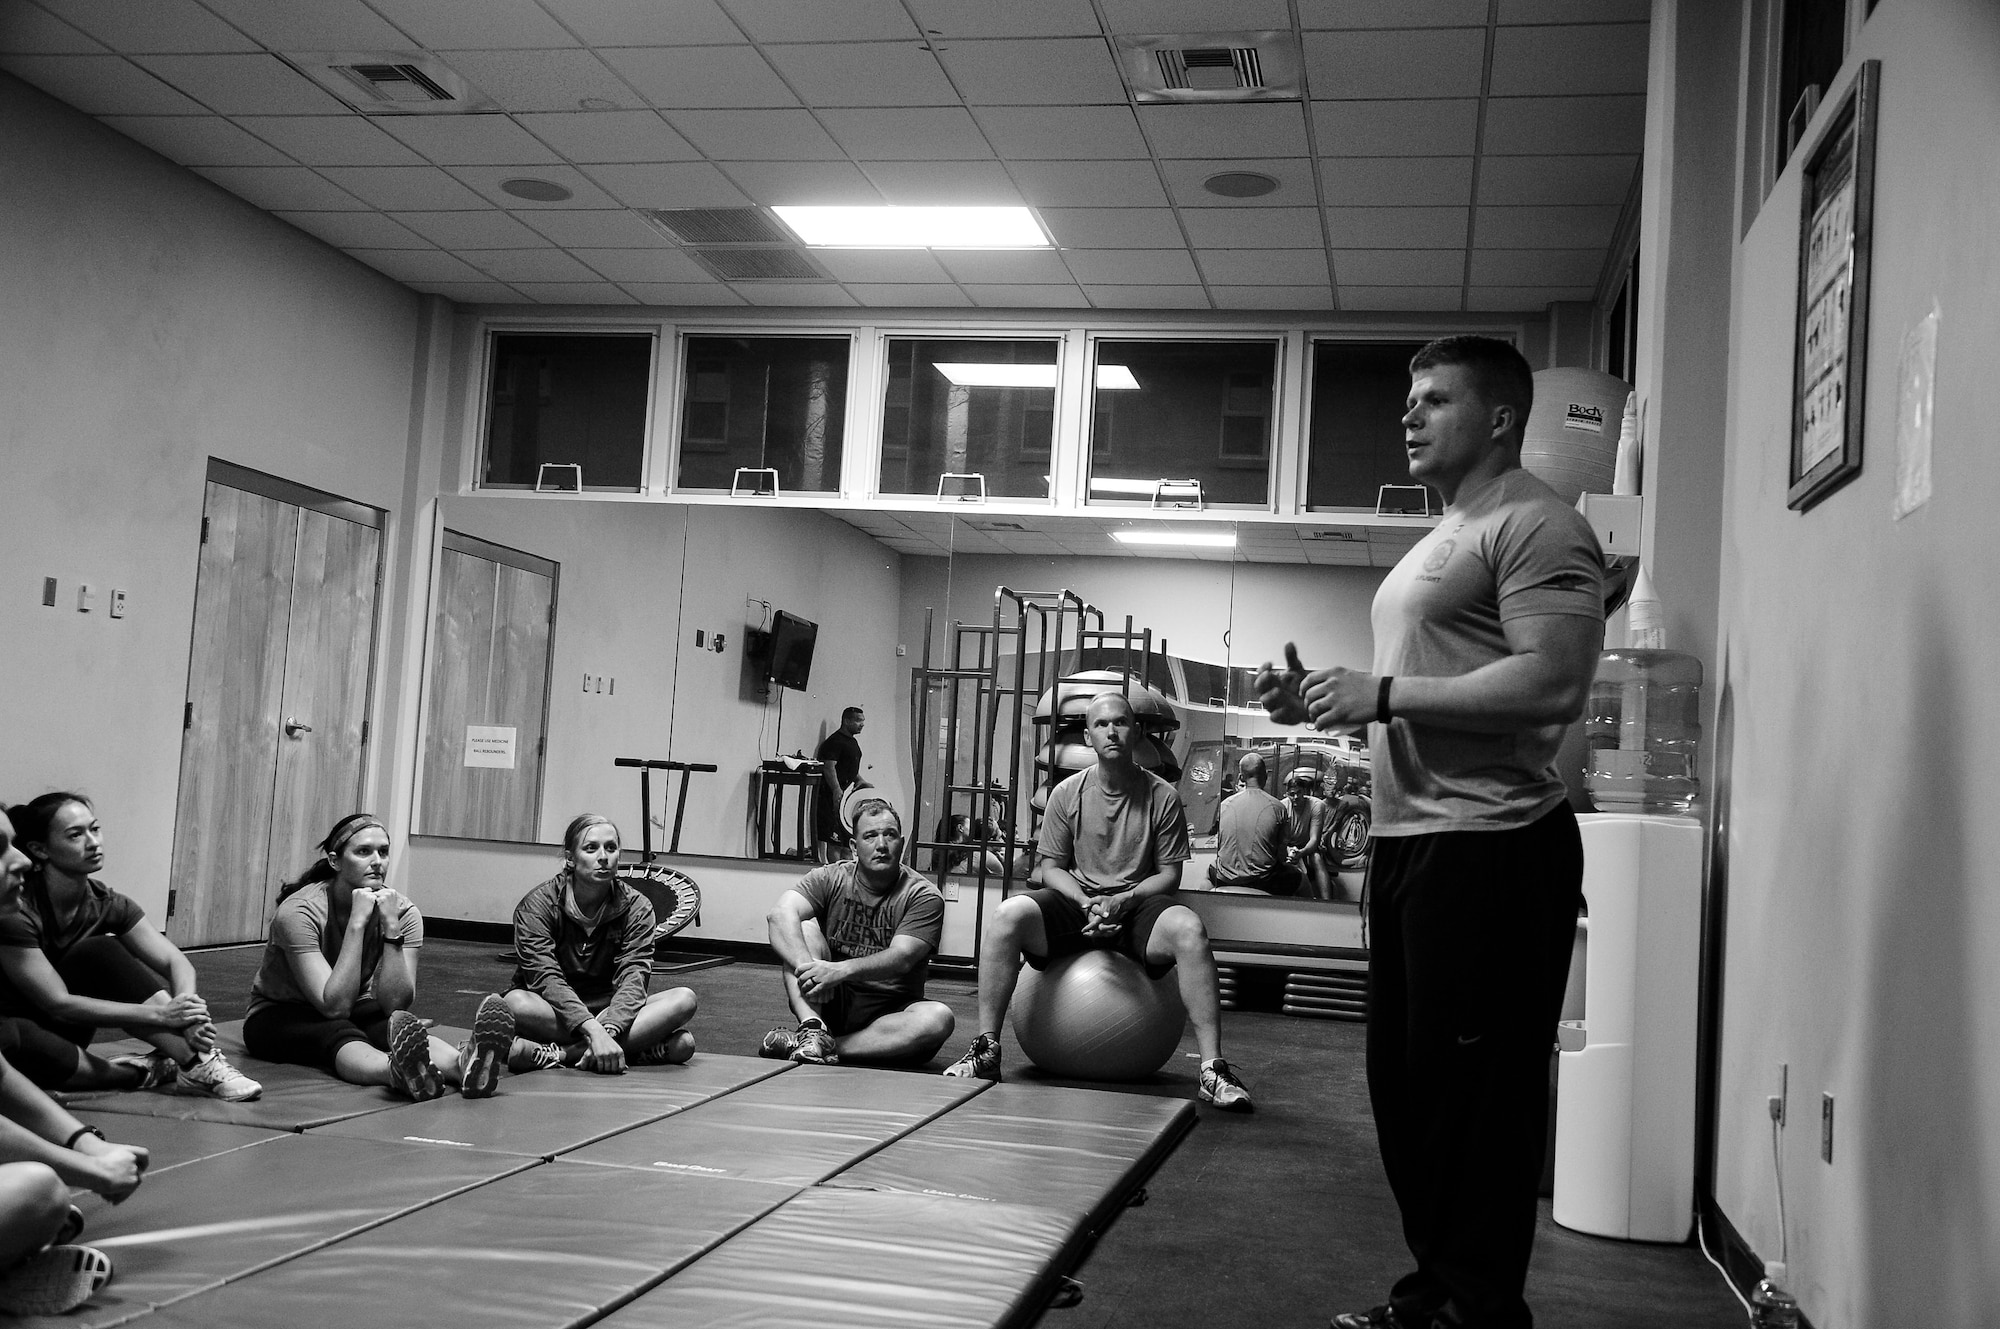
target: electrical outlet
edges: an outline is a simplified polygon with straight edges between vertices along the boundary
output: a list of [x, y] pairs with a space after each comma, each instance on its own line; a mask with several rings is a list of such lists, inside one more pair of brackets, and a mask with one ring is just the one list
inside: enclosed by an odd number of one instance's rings
[[1821, 1107], [1821, 1141], [1820, 1150], [1823, 1161], [1829, 1164], [1833, 1162], [1833, 1143], [1835, 1100], [1833, 1094], [1823, 1092]]
[[960, 899], [958, 882], [948, 880], [943, 886], [943, 896], [946, 902], [956, 902]]

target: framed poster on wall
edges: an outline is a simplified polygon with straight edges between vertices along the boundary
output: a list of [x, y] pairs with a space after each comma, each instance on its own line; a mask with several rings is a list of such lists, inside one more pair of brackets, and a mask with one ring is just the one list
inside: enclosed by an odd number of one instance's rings
[[1880, 61], [1865, 62], [1804, 156], [1792, 426], [1787, 507], [1803, 513], [1860, 473], [1862, 459], [1876, 117]]

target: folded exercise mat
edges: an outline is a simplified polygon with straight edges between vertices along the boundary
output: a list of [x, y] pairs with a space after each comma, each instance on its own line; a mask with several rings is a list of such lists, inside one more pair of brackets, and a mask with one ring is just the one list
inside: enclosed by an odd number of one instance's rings
[[646, 1294], [597, 1322], [604, 1329], [884, 1329], [890, 1326], [921, 1326], [925, 1329], [968, 1329], [1029, 1324], [1039, 1314], [1059, 1274], [1050, 1259], [1066, 1240], [1069, 1221], [1053, 1211], [960, 1198], [815, 1187], [809, 1189]]
[[415, 1319], [488, 1329], [548, 1329], [585, 1324], [643, 1291], [797, 1193], [789, 1187], [672, 1173], [644, 1173], [558, 1162], [516, 1174], [162, 1310], [144, 1321], [144, 1329], [264, 1329], [276, 1325], [332, 1329], [369, 1329]]
[[516, 1156], [324, 1137], [314, 1134], [284, 1134], [266, 1143], [190, 1163], [147, 1181], [120, 1206], [98, 1209], [87, 1217], [86, 1243], [109, 1253], [117, 1270], [111, 1283], [82, 1309], [47, 1321], [50, 1326], [109, 1326], [140, 1312], [218, 1286], [408, 1211], [539, 1163]]
[[[178, 1168], [232, 1151], [286, 1138], [291, 1133], [220, 1123], [125, 1115], [98, 1114], [79, 1109], [75, 1114], [80, 1120], [98, 1127], [113, 1142], [147, 1148], [150, 1157], [145, 1177], [150, 1182]], [[77, 1200], [88, 1215], [95, 1207], [109, 1203], [88, 1192]]]
[[655, 1122], [581, 1148], [564, 1156], [572, 1161], [632, 1168], [682, 1170], [704, 1175], [803, 1185], [816, 1183], [931, 1118], [990, 1087], [985, 1081], [803, 1064], [785, 1075], [764, 1080]]
[[494, 1098], [470, 1101], [453, 1095], [400, 1112], [372, 1114], [317, 1128], [317, 1133], [448, 1147], [471, 1147], [543, 1158], [551, 1158], [790, 1070], [791, 1063], [748, 1057], [701, 1054], [682, 1066], [635, 1068], [620, 1076], [601, 1076], [570, 1068], [502, 1076]]
[[[301, 1130], [371, 1113], [410, 1106], [409, 1101], [382, 1087], [350, 1085], [327, 1072], [304, 1066], [267, 1062], [252, 1057], [242, 1048], [239, 1020], [217, 1026], [223, 1051], [238, 1068], [263, 1086], [259, 1099], [243, 1103], [229, 1103], [203, 1095], [181, 1095], [166, 1089], [146, 1092], [94, 1091], [62, 1095], [75, 1111], [221, 1122], [280, 1130]], [[438, 1025], [431, 1034], [455, 1046], [467, 1036], [463, 1030]], [[98, 1055], [118, 1055], [125, 1044], [92, 1045]]]

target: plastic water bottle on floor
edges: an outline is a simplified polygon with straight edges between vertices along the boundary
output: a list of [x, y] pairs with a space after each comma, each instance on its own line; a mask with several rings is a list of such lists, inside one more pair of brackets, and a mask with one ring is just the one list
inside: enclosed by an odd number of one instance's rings
[[1800, 1318], [1798, 1302], [1780, 1286], [1786, 1271], [1782, 1263], [1771, 1261], [1765, 1265], [1765, 1276], [1754, 1288], [1750, 1298], [1751, 1310], [1751, 1324], [1754, 1329], [1798, 1329]]

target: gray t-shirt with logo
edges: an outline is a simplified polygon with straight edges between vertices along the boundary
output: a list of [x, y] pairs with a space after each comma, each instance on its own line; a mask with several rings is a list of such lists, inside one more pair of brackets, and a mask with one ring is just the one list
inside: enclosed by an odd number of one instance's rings
[[[1384, 578], [1372, 605], [1375, 675], [1459, 676], [1510, 655], [1503, 628], [1508, 621], [1547, 613], [1603, 619], [1603, 555], [1587, 521], [1537, 477], [1517, 467], [1460, 497], [1441, 522]], [[1507, 733], [1485, 733], [1420, 724], [1401, 717], [1370, 726], [1374, 783], [1371, 834], [1382, 836], [1511, 829], [1532, 823], [1565, 799], [1565, 788], [1554, 764], [1565, 726], [1551, 725]]]

